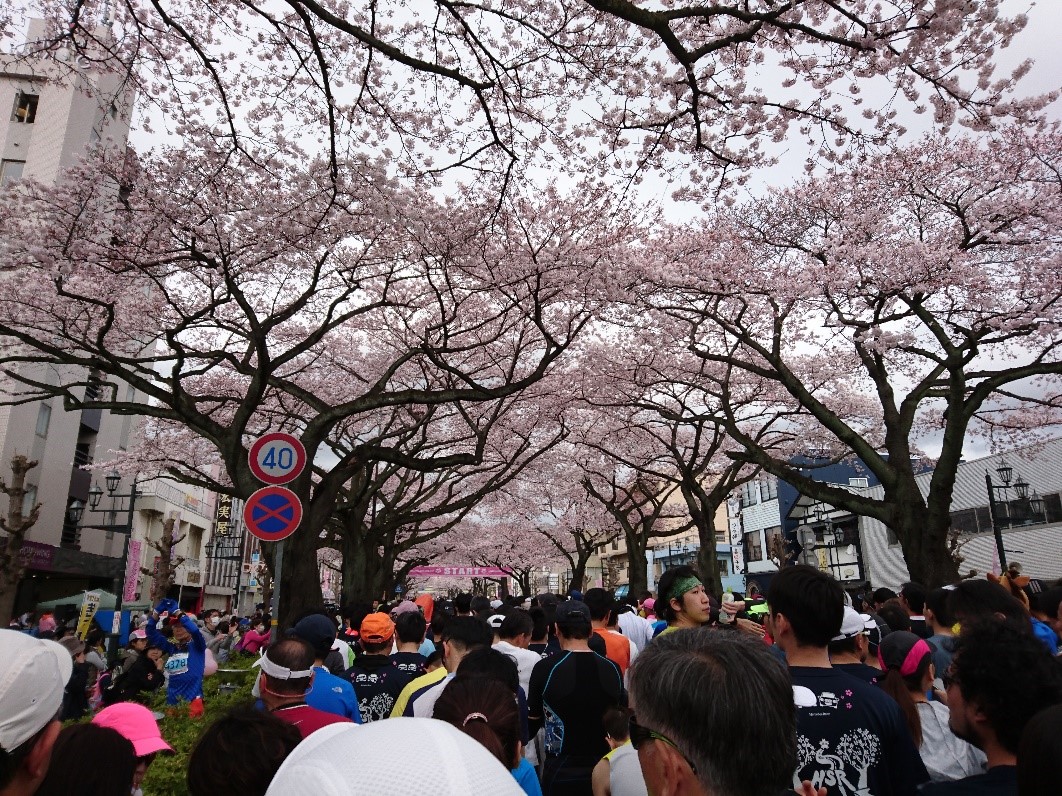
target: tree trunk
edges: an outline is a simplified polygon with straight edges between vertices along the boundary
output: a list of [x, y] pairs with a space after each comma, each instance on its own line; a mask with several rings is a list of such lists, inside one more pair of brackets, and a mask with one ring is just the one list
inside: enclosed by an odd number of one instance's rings
[[[273, 618], [279, 620], [281, 629], [290, 627], [298, 615], [308, 609], [320, 607], [323, 601], [317, 557], [317, 549], [316, 540], [307, 528], [303, 527], [285, 541], [280, 579], [277, 585], [280, 591], [280, 599], [278, 603], [278, 616]], [[308, 537], [312, 544], [300, 540], [300, 543], [291, 544], [292, 539], [301, 535], [305, 541]]]
[[681, 490], [690, 514], [691, 520], [698, 533], [699, 543], [699, 551], [697, 561], [697, 567], [706, 589], [717, 599], [722, 598], [722, 585], [716, 546], [716, 534], [713, 522], [717, 506], [713, 506], [697, 485], [683, 482]]
[[152, 586], [150, 592], [150, 601], [153, 606], [166, 597], [175, 580], [176, 569], [184, 562], [185, 558], [174, 554], [174, 547], [186, 537], [175, 537], [175, 530], [176, 519], [172, 516], [164, 519], [162, 537], [157, 541], [148, 540], [148, 545], [159, 553], [159, 563], [157, 569], [152, 570], [145, 567], [141, 567], [141, 573], [152, 577]]
[[572, 565], [572, 584], [578, 583], [579, 590], [584, 591], [587, 585], [586, 580], [586, 571], [589, 560], [593, 556], [595, 547], [591, 546], [578, 545], [576, 551], [575, 556], [569, 561]]
[[366, 534], [346, 528], [341, 541], [342, 565], [342, 598], [344, 604], [377, 601], [387, 590], [391, 572], [384, 570], [382, 558], [377, 547]]
[[0, 516], [0, 527], [7, 535], [5, 548], [0, 552], [0, 620], [7, 624], [13, 616], [17, 588], [25, 569], [21, 551], [27, 532], [38, 520], [42, 504], [38, 503], [32, 507], [28, 515], [23, 515], [23, 504], [25, 496], [25, 482], [27, 473], [38, 465], [38, 461], [31, 461], [24, 455], [16, 454], [11, 461], [12, 480], [9, 486], [0, 478], [0, 491], [8, 495], [8, 510], [6, 518]]
[[630, 529], [625, 533], [628, 557], [628, 572], [629, 594], [638, 595], [647, 590], [648, 584], [648, 578], [647, 574], [648, 562], [646, 551], [648, 535], [635, 533]]
[[911, 580], [931, 589], [957, 582], [959, 578], [958, 565], [949, 548], [948, 533], [950, 526], [950, 517], [948, 513], [925, 503], [913, 482], [914, 494], [908, 498], [898, 496], [892, 506], [892, 520], [889, 524], [899, 540]]
[[267, 564], [263, 561], [259, 565], [258, 571], [256, 575], [262, 590], [262, 604], [264, 607], [264, 612], [268, 612], [269, 607], [271, 604], [274, 584], [272, 574]]
[[580, 555], [575, 559], [575, 563], [572, 569], [572, 574], [568, 589], [576, 589], [580, 591], [584, 591], [586, 576], [585, 577], [586, 562]]
[[697, 560], [696, 567], [702, 578], [704, 584], [709, 593], [717, 599], [721, 599], [723, 591], [714, 530], [707, 534], [703, 529], [698, 529], [700, 544]]

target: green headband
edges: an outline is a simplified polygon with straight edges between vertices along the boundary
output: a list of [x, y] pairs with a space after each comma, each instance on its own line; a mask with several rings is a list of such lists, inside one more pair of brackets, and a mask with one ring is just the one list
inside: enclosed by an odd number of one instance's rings
[[691, 575], [677, 580], [667, 596], [667, 600], [676, 599], [680, 599], [686, 593], [697, 587], [703, 585], [701, 581], [695, 576]]

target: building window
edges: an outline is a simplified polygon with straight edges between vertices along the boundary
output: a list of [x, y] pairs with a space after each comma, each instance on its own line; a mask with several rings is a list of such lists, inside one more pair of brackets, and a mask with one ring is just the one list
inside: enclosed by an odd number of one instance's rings
[[778, 558], [780, 563], [784, 555], [784, 544], [781, 526], [773, 526], [765, 530], [764, 534], [766, 538], [766, 553], [771, 559]]
[[771, 477], [760, 482], [760, 493], [761, 499], [765, 501], [773, 499], [777, 497], [777, 478]]
[[[64, 547], [78, 548], [80, 541], [80, 530], [78, 525], [71, 522], [69, 518], [69, 511], [64, 512], [64, 522], [62, 527], [60, 544]], [[73, 499], [68, 499], [68, 508]]]
[[37, 437], [46, 438], [49, 430], [51, 413], [51, 408], [47, 403], [42, 403], [39, 407], [38, 415], [35, 432]]
[[950, 521], [952, 530], [965, 534], [976, 534], [980, 530], [978, 526], [977, 514], [974, 509], [965, 509], [950, 512]]
[[751, 562], [763, 560], [763, 552], [762, 539], [760, 531], [752, 531], [744, 534], [744, 543], [746, 554], [746, 560]]
[[5, 186], [14, 181], [21, 179], [24, 169], [25, 161], [3, 159], [0, 163], [0, 187]]
[[869, 488], [869, 479], [866, 477], [849, 477], [849, 486], [857, 488]]
[[16, 94], [15, 103], [12, 116], [12, 121], [19, 123], [31, 124], [35, 122], [39, 99], [39, 95], [18, 91]]
[[1057, 492], [1052, 494], [1047, 494], [1043, 496], [1046, 521], [1049, 523], [1059, 522], [1062, 518], [1062, 496]]
[[754, 505], [759, 502], [759, 493], [757, 481], [749, 481], [742, 485], [741, 490], [741, 506], [746, 507]]
[[728, 577], [730, 574], [730, 563], [731, 563], [729, 558], [719, 558], [718, 561], [719, 572], [721, 577]]
[[618, 541], [618, 539], [613, 539], [611, 542], [611, 549], [616, 552], [619, 548]]
[[37, 486], [31, 485], [26, 485], [23, 500], [22, 512], [24, 517], [29, 515], [37, 501]]

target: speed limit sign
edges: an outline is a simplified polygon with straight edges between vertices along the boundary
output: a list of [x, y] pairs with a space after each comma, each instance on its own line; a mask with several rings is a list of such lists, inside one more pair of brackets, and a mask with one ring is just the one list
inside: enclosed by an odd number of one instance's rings
[[256, 440], [251, 447], [249, 454], [249, 466], [254, 477], [267, 484], [274, 485], [284, 484], [296, 479], [306, 466], [306, 451], [301, 442], [293, 435], [281, 432], [274, 432], [265, 435]]

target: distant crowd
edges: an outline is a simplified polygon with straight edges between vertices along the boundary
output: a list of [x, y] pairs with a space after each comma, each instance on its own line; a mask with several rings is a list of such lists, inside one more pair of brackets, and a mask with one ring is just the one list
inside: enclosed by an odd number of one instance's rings
[[800, 564], [774, 574], [766, 595], [710, 595], [695, 569], [684, 566], [666, 571], [652, 593], [618, 602], [607, 589], [502, 599], [462, 594], [451, 600], [425, 594], [387, 604], [307, 608], [279, 633], [261, 611], [249, 617], [186, 614], [170, 599], [135, 623], [122, 657], [108, 662], [100, 630], [81, 638], [48, 615], [22, 617], [0, 634], [0, 795], [139, 796], [145, 775], [158, 754], [173, 754], [149, 705], [154, 692], [165, 691], [167, 710], [203, 714], [204, 679], [239, 655], [252, 657], [254, 674], [249, 701], [206, 726], [185, 764], [188, 793], [286, 796], [344, 794], [524, 794], [554, 796], [697, 796], [885, 796], [969, 794], [1058, 795], [1062, 754], [1062, 585], [1031, 581], [1016, 564], [1000, 576], [928, 590], [915, 583], [851, 596], [828, 574]]

